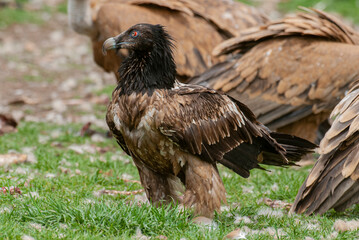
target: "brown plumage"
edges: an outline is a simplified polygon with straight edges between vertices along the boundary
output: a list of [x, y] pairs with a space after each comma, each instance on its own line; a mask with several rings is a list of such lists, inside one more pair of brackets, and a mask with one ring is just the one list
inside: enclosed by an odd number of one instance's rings
[[[118, 34], [133, 25], [139, 22], [143, 22], [166, 25], [169, 29], [170, 33], [177, 40], [177, 48], [174, 53], [177, 66], [177, 71], [179, 80], [184, 81], [188, 78], [200, 73], [218, 61], [218, 58], [212, 56], [211, 53], [214, 47], [224, 40], [234, 36], [241, 30], [250, 27], [262, 24], [267, 21], [266, 17], [256, 9], [239, 2], [230, 0], [198, 0], [194, 1], [180, 0], [92, 0], [91, 9], [88, 0], [69, 0], [69, 16], [71, 25], [77, 32], [91, 36], [92, 40], [94, 56], [96, 63], [106, 70], [116, 73], [120, 65], [126, 54], [111, 52], [108, 56], [104, 57], [101, 51], [102, 45], [105, 39]], [[88, 18], [86, 24], [86, 14], [93, 16]]]
[[332, 208], [338, 211], [342, 211], [354, 204], [359, 203], [359, 83], [357, 83], [335, 108], [331, 114], [331, 119], [334, 120], [331, 127], [326, 134], [320, 144], [320, 157], [311, 171], [309, 175], [298, 192], [296, 199], [291, 209], [292, 212], [311, 214], [322, 214]]
[[233, 38], [222, 43], [213, 50], [215, 55], [234, 53], [234, 56], [225, 61], [218, 64], [191, 81], [223, 92], [243, 102], [252, 109], [260, 121], [272, 129], [296, 135], [314, 141], [318, 125], [326, 119], [349, 85], [359, 74], [359, 45], [359, 36], [354, 30], [342, 23], [334, 17], [321, 11], [307, 9], [308, 13], [302, 13], [257, 27], [242, 31], [239, 37]]
[[[226, 202], [225, 190], [216, 165], [219, 162], [244, 177], [248, 177], [250, 169], [261, 168], [259, 164], [282, 165], [292, 164], [313, 149], [315, 145], [305, 140], [293, 136], [271, 132], [263, 125], [257, 121], [252, 112], [243, 104], [226, 95], [221, 95], [216, 91], [202, 86], [182, 84], [176, 80], [176, 67], [173, 59], [171, 38], [161, 25], [137, 24], [116, 37], [105, 41], [103, 50], [125, 48], [129, 50], [129, 56], [122, 64], [119, 71], [121, 79], [113, 93], [111, 102], [108, 107], [106, 119], [109, 127], [117, 141], [124, 151], [132, 157], [139, 171], [141, 182], [150, 201], [155, 204], [172, 201], [181, 202], [188, 207], [194, 206], [196, 214], [212, 217], [214, 210], [219, 210], [221, 202]], [[182, 200], [178, 192], [182, 182], [186, 189]]]

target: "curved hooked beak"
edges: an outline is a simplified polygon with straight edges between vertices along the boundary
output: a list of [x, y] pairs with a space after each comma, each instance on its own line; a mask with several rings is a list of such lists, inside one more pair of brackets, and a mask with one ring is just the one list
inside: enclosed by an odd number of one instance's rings
[[123, 38], [125, 34], [125, 32], [122, 33], [114, 37], [108, 38], [104, 43], [103, 42], [102, 51], [105, 56], [107, 52], [107, 50], [114, 49], [121, 49], [123, 45], [127, 44], [127, 42], [122, 42]]
[[107, 54], [107, 50], [114, 49], [116, 49], [117, 48], [116, 39], [115, 37], [110, 37], [112, 38], [109, 38], [103, 43], [102, 50], [103, 55], [106, 55]]

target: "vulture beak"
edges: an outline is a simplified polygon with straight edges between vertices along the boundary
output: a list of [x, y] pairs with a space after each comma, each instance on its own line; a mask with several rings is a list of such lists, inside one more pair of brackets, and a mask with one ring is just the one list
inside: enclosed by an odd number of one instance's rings
[[125, 32], [124, 32], [114, 37], [109, 38], [103, 43], [102, 50], [103, 54], [105, 55], [107, 54], [107, 50], [114, 49], [121, 49], [123, 44], [127, 43], [122, 41], [123, 36], [124, 38]]
[[114, 37], [110, 37], [112, 38], [109, 38], [103, 43], [102, 50], [103, 55], [106, 55], [107, 54], [107, 50], [112, 49], [113, 49], [117, 48], [116, 43], [116, 39]]

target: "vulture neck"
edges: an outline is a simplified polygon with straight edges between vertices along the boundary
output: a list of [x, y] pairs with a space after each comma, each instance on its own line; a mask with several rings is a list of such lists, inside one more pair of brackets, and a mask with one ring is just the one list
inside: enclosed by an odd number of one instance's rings
[[155, 45], [151, 51], [132, 51], [127, 59], [125, 59], [119, 70], [120, 80], [118, 86], [120, 89], [120, 95], [123, 94], [129, 95], [133, 93], [147, 93], [148, 95], [152, 95], [153, 91], [157, 89], [170, 89], [174, 86], [176, 73], [176, 68], [170, 45], [167, 45], [165, 40], [164, 44], [160, 45], [161, 47]]

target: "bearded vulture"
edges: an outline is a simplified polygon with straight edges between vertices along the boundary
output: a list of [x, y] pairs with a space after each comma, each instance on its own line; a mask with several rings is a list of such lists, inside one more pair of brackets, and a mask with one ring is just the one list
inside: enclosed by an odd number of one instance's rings
[[[123, 150], [132, 157], [138, 169], [142, 185], [149, 200], [155, 205], [172, 201], [183, 203], [185, 207], [193, 207], [196, 214], [212, 218], [214, 211], [219, 211], [221, 202], [226, 202], [225, 190], [216, 165], [220, 163], [244, 177], [248, 177], [250, 169], [262, 167], [258, 164], [279, 165], [291, 165], [317, 146], [306, 140], [289, 135], [273, 132], [257, 121], [250, 109], [240, 102], [215, 90], [201, 86], [181, 83], [176, 80], [176, 67], [172, 50], [173, 46], [172, 39], [161, 25], [137, 24], [117, 36], [105, 41], [103, 47], [104, 54], [108, 49], [127, 49], [130, 53], [120, 66], [119, 75], [121, 79], [112, 95], [112, 99], [107, 110], [106, 120], [110, 130]], [[185, 187], [184, 197], [180, 195], [179, 191], [182, 183]]]

